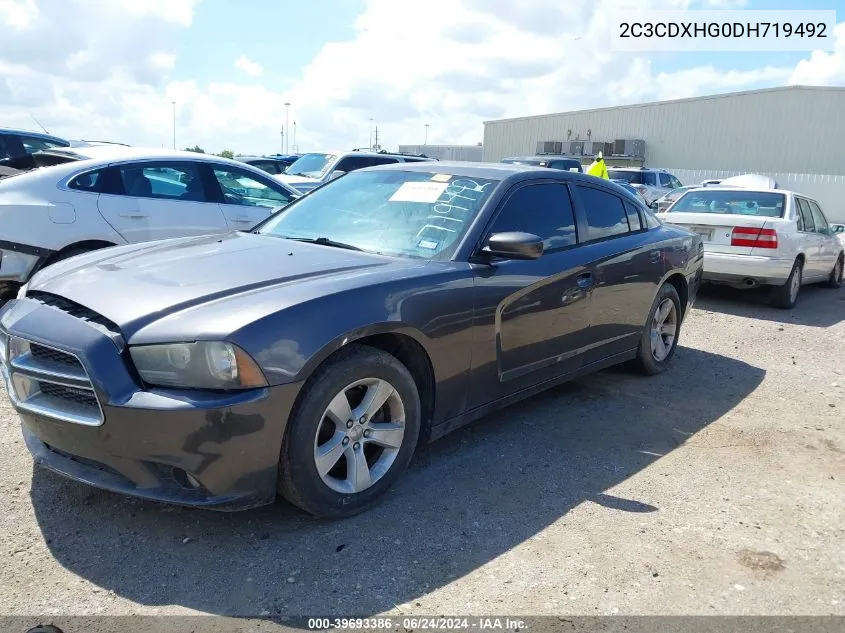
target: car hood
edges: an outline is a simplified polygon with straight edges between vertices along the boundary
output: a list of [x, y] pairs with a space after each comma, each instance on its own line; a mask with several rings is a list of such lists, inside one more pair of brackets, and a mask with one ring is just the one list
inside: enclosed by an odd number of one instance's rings
[[231, 233], [224, 236], [205, 236], [150, 242], [100, 250], [57, 263], [34, 276], [28, 286], [28, 296], [36, 292], [44, 292], [63, 297], [98, 313], [117, 325], [127, 338], [151, 322], [180, 311], [246, 294], [287, 287], [297, 287], [317, 280], [338, 279], [338, 287], [343, 287], [342, 278], [360, 277], [362, 272], [385, 269], [389, 276], [400, 275], [403, 268], [419, 268], [420, 260], [407, 260], [247, 233]]

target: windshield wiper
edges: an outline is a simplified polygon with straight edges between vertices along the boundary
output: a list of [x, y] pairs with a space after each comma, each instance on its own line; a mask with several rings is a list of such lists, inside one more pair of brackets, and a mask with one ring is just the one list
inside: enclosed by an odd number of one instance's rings
[[328, 246], [357, 251], [363, 251], [364, 249], [358, 247], [347, 243], [332, 240], [323, 236], [315, 238], [285, 237], [288, 239], [296, 241]]
[[292, 173], [286, 172], [285, 176], [286, 175], [297, 176], [301, 177], [312, 178], [313, 180], [313, 176], [310, 176], [306, 173], [300, 172], [296, 172]]

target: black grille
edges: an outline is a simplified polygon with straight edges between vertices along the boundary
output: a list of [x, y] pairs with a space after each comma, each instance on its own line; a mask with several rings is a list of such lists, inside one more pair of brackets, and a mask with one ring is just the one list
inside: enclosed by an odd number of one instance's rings
[[73, 355], [60, 351], [35, 343], [30, 343], [30, 352], [33, 358], [47, 366], [56, 365], [67, 368], [80, 369], [81, 365], [78, 359]]
[[29, 291], [25, 298], [34, 300], [67, 313], [77, 318], [100, 326], [110, 332], [116, 334], [121, 334], [118, 326], [101, 315], [86, 307], [59, 296], [40, 291]]
[[92, 391], [45, 382], [39, 382], [39, 386], [41, 393], [47, 396], [71, 402], [96, 409], [98, 408], [98, 403]]
[[45, 445], [50, 451], [60, 456], [87, 467], [122, 477], [124, 477], [121, 473], [106, 465], [94, 460], [71, 454], [48, 445]]

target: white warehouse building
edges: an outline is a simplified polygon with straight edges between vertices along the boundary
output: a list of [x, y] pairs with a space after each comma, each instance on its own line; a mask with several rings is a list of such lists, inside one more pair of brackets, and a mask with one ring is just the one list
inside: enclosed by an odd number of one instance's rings
[[399, 145], [399, 151], [403, 153], [416, 154], [423, 154], [429, 157], [444, 161], [461, 161], [480, 162], [483, 158], [483, 148], [481, 142], [476, 145]]
[[602, 149], [610, 164], [639, 165], [669, 169], [684, 184], [695, 184], [702, 180], [746, 173], [757, 173], [773, 176], [781, 188], [793, 189], [817, 198], [831, 220], [845, 222], [845, 87], [790, 86], [701, 97], [484, 122], [483, 160], [493, 163], [510, 156], [531, 155], [539, 152], [580, 154], [583, 161], [588, 164], [596, 150]]

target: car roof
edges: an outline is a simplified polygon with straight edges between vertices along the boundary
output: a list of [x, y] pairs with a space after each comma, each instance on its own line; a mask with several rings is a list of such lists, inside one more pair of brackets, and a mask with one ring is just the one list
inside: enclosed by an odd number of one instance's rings
[[631, 192], [615, 183], [583, 173], [565, 170], [553, 170], [527, 165], [522, 165], [506, 163], [467, 162], [462, 161], [437, 161], [388, 164], [364, 168], [355, 172], [388, 170], [393, 171], [404, 171], [433, 173], [470, 178], [481, 178], [497, 181], [502, 181], [512, 178], [516, 180], [530, 180], [534, 178], [548, 180], [566, 180], [583, 182], [589, 184], [607, 185], [611, 188], [618, 187], [629, 198], [636, 199]]
[[235, 165], [243, 165], [243, 161], [233, 160], [211, 154], [206, 154], [181, 150], [160, 149], [118, 145], [92, 145], [68, 148], [56, 148], [44, 151], [43, 154], [51, 154], [72, 157], [78, 160], [89, 160], [103, 162], [130, 160], [172, 160], [176, 159], [185, 160], [213, 161]]
[[622, 167], [608, 166], [608, 170], [620, 171], [639, 172], [658, 172], [669, 173], [668, 170], [660, 168], [634, 167]]
[[0, 127], [0, 134], [20, 135], [27, 136], [66, 143], [71, 143], [68, 140], [51, 134], [33, 131], [11, 128]]
[[569, 160], [580, 163], [581, 162], [576, 156], [568, 155], [534, 155], [530, 156], [507, 157], [502, 161], [526, 161], [530, 160], [533, 161], [562, 160]]

